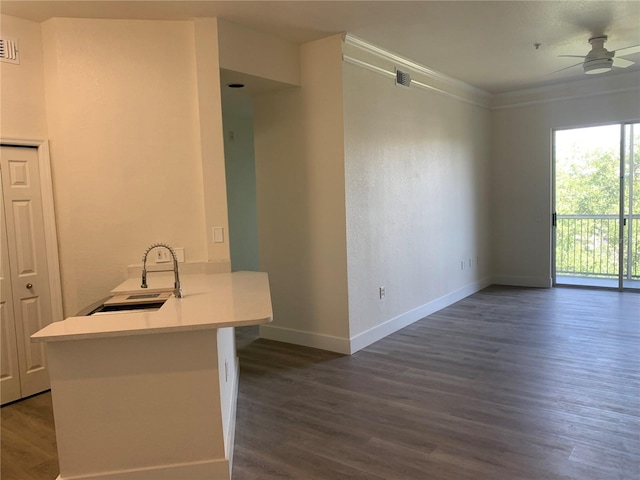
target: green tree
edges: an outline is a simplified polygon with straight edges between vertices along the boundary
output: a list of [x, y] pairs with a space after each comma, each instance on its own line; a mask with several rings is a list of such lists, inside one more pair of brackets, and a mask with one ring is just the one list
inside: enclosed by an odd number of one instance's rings
[[[559, 216], [556, 232], [556, 268], [559, 273], [577, 272], [581, 275], [593, 275], [616, 276], [618, 271], [620, 168], [619, 140], [614, 139], [607, 148], [586, 148], [581, 141], [558, 143], [556, 150], [556, 211]], [[632, 241], [632, 271], [634, 279], [640, 277], [640, 125], [635, 125], [633, 142], [629, 142], [634, 151], [626, 150], [626, 160], [633, 156], [633, 170], [628, 161], [625, 167], [625, 216], [629, 213], [630, 190], [633, 190], [633, 234], [630, 239], [626, 234], [624, 246], [626, 255], [628, 242]], [[562, 218], [563, 215], [589, 216], [598, 218]], [[627, 134], [632, 130], [627, 126]], [[624, 274], [627, 268], [625, 263]]]

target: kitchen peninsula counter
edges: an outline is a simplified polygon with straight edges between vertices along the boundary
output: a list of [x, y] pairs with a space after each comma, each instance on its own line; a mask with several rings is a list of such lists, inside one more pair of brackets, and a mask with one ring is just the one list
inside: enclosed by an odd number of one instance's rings
[[[170, 297], [158, 311], [142, 312], [112, 313], [108, 315], [70, 317], [60, 322], [52, 323], [32, 336], [34, 341], [56, 341], [115, 336], [125, 336], [178, 331], [212, 329], [252, 325], [270, 322], [272, 317], [271, 302], [267, 274], [260, 272], [236, 272], [227, 274], [195, 274], [182, 276], [183, 298]], [[153, 276], [148, 289], [140, 289], [140, 278], [130, 278], [112, 290], [112, 294], [154, 293], [173, 289], [173, 275]]]
[[[170, 297], [157, 311], [125, 312], [73, 317], [51, 324], [32, 336], [32, 340], [46, 342], [50, 375], [60, 470], [59, 480], [75, 479], [92, 480], [161, 480], [178, 479], [201, 480], [227, 480], [231, 479], [239, 369], [236, 355], [234, 327], [266, 323], [273, 319], [267, 274], [258, 272], [236, 272], [227, 274], [195, 274], [182, 276], [183, 298]], [[174, 278], [155, 275], [149, 279], [149, 289], [139, 289], [139, 279], [129, 279], [114, 289], [111, 293], [149, 293], [172, 290]]]

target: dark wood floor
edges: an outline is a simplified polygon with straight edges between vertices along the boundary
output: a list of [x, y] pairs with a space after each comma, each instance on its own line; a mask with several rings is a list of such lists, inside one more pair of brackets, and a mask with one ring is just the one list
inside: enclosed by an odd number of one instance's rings
[[[274, 479], [459, 480], [640, 480], [640, 294], [572, 289], [529, 289], [490, 287], [391, 336], [350, 357], [259, 339], [255, 329], [237, 331], [241, 370], [234, 463], [234, 480]], [[54, 479], [57, 472], [50, 394], [45, 394], [2, 408], [2, 480]]]

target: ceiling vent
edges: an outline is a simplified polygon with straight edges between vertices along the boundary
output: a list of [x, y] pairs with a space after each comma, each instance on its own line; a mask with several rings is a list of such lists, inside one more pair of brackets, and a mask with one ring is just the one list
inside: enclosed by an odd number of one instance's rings
[[409, 73], [404, 72], [396, 68], [396, 85], [401, 85], [407, 87], [409, 87], [411, 83], [411, 78], [409, 74]]
[[19, 55], [18, 44], [17, 39], [13, 38], [5, 37], [0, 37], [0, 61], [17, 64], [19, 64]]

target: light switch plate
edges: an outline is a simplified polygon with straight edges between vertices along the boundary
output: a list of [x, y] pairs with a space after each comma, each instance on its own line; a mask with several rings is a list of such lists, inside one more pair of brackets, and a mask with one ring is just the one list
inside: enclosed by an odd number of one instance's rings
[[213, 227], [213, 239], [214, 243], [224, 243], [224, 228], [222, 227]]

